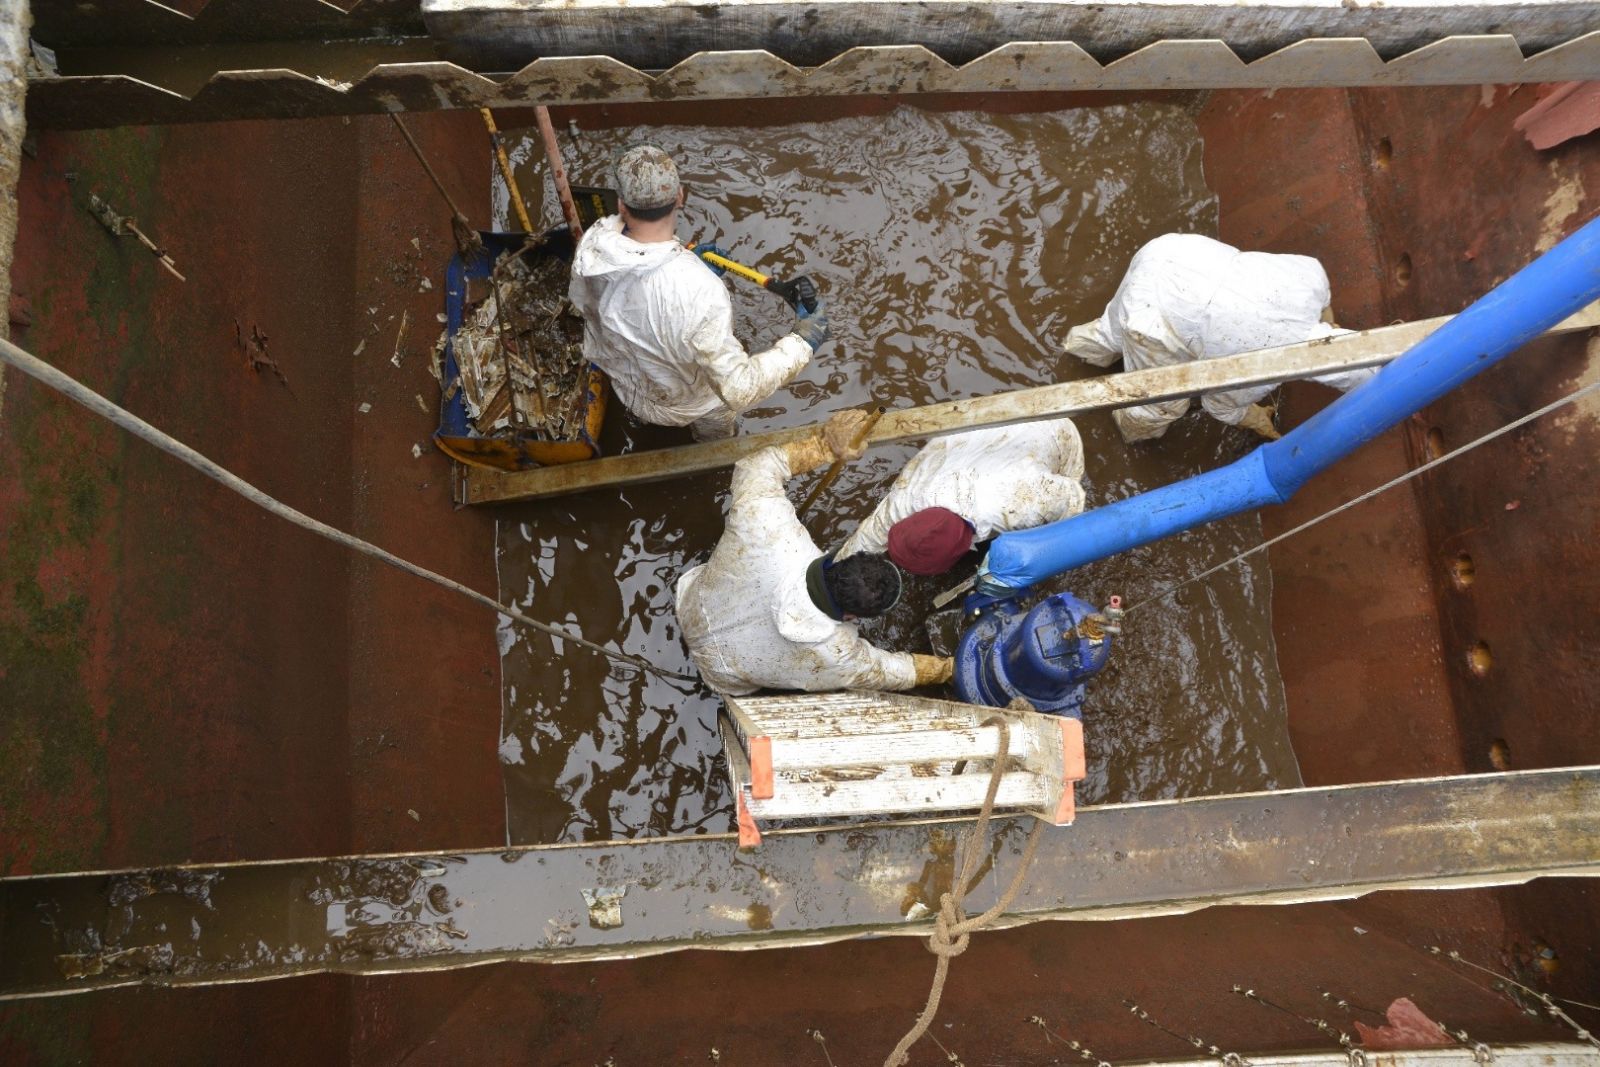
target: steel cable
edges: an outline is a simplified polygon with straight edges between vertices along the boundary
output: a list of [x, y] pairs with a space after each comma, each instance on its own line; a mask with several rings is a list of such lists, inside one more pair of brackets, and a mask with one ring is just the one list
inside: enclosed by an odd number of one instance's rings
[[273, 514], [311, 532], [466, 597], [528, 627], [588, 649], [614, 660], [669, 679], [697, 683], [696, 677], [666, 670], [639, 658], [595, 643], [559, 627], [532, 618], [482, 593], [309, 516], [271, 497], [195, 450], [153, 426], [49, 364], [8, 341], [0, 340], [0, 362], [19, 370]]
[[1147, 605], [1163, 600], [1189, 585], [1202, 580], [1353, 507], [1381, 494], [1480, 446], [1507, 434], [1547, 414], [1600, 390], [1600, 381], [1592, 383], [1438, 457], [1321, 514], [1291, 529], [1269, 539], [1127, 608], [1125, 614], [1130, 614]]

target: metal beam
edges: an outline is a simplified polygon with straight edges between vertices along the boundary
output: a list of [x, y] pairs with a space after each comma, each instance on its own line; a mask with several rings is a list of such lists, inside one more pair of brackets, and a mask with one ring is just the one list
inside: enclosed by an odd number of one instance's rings
[[[1507, 33], [1441, 37], [1405, 54], [1386, 58], [1364, 37], [1301, 39], [1267, 55], [1240, 54], [1215, 38], [1161, 39], [1122, 56], [1097, 58], [1074, 41], [1019, 41], [1003, 44], [968, 62], [952, 62], [919, 44], [852, 47], [816, 66], [799, 66], [763, 49], [700, 52], [664, 70], [630, 65], [606, 54], [540, 58], [510, 73], [484, 75], [449, 62], [379, 63], [353, 83], [324, 77], [313, 43], [275, 69], [221, 69], [191, 96], [133, 77], [114, 74], [38, 78], [29, 85], [29, 122], [43, 128], [70, 129], [258, 118], [287, 118], [468, 108], [756, 98], [1021, 91], [1196, 89], [1508, 84], [1600, 78], [1600, 32], [1596, 30], [1527, 56], [1526, 43]], [[193, 65], [179, 63], [186, 77]]]
[[693, 5], [595, 0], [422, 0], [423, 20], [448, 59], [478, 69], [509, 70], [542, 56], [607, 55], [635, 66], [665, 68], [700, 52], [766, 49], [795, 64], [820, 64], [853, 47], [919, 45], [953, 62], [965, 62], [1009, 42], [1072, 42], [1097, 59], [1111, 60], [1167, 39], [1212, 39], [1240, 57], [1258, 57], [1308, 38], [1363, 38], [1384, 59], [1405, 55], [1449, 35], [1502, 34], [1514, 36], [1527, 50], [1542, 50], [1596, 29], [1593, 0], [1431, 0], [1355, 6], [1340, 0], [901, 0], [830, 0], [823, 18], [811, 0], [711, 0]]
[[338, 38], [378, 37], [425, 32], [419, 0], [99, 0], [91, 4], [62, 0], [35, 0], [35, 37], [51, 48], [156, 46], [169, 49], [185, 45], [296, 40], [317, 41]]
[[[257, 980], [326, 971], [361, 973], [453, 968], [506, 960], [551, 961], [632, 957], [681, 949], [781, 947], [873, 935], [926, 935], [930, 925], [905, 902], [936, 900], [951, 878], [949, 839], [967, 828], [963, 822], [931, 820], [873, 826], [775, 831], [754, 855], [737, 854], [731, 834], [459, 853], [364, 857], [0, 879], [0, 998], [43, 996], [137, 984], [188, 985]], [[1279, 904], [1351, 898], [1382, 890], [1515, 884], [1540, 876], [1600, 876], [1600, 767], [1590, 766], [1114, 805], [1081, 810], [1073, 827], [1047, 829], [1026, 885], [1002, 926], [1048, 919], [1105, 919], [1182, 913], [1217, 904]], [[1013, 871], [1031, 819], [1001, 820], [991, 845], [994, 871], [968, 900], [973, 911], [988, 906]]]
[[[1440, 317], [1219, 359], [1097, 377], [890, 412], [878, 421], [868, 439], [874, 445], [938, 436], [970, 429], [1055, 418], [1252, 385], [1292, 380], [1385, 363], [1407, 350], [1449, 319]], [[799, 427], [680, 447], [625, 454], [572, 464], [510, 473], [468, 467], [462, 492], [465, 503], [484, 504], [534, 499], [680, 477], [725, 467], [760, 449], [793, 441], [813, 428]], [[1549, 331], [1556, 334], [1600, 326], [1600, 305], [1593, 305]]]

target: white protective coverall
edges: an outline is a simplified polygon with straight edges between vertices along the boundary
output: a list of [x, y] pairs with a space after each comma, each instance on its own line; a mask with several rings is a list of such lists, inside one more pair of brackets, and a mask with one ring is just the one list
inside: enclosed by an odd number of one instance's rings
[[742, 696], [763, 688], [827, 691], [844, 689], [905, 690], [917, 685], [917, 670], [912, 654], [883, 651], [860, 637], [854, 623], [835, 621], [813, 604], [807, 590], [806, 570], [821, 552], [799, 519], [784, 490], [791, 473], [789, 455], [775, 446], [746, 457], [735, 465], [725, 532], [708, 562], [685, 573], [676, 585], [676, 611], [690, 655], [705, 681], [720, 693]]
[[[1102, 368], [1122, 358], [1126, 371], [1173, 365], [1303, 342], [1344, 332], [1321, 318], [1330, 303], [1330, 286], [1325, 270], [1315, 258], [1296, 255], [1246, 252], [1202, 235], [1167, 234], [1150, 241], [1136, 253], [1114, 297], [1098, 320], [1071, 329], [1065, 351]], [[1190, 407], [1187, 397], [1113, 411], [1113, 417], [1128, 442], [1158, 437]], [[1271, 384], [1203, 395], [1201, 407], [1222, 422], [1238, 424], [1249, 408], [1273, 390]], [[1376, 375], [1376, 367], [1313, 379], [1346, 391]]]
[[585, 320], [584, 355], [607, 374], [617, 395], [630, 412], [647, 423], [666, 426], [694, 425], [697, 438], [730, 437], [738, 414], [766, 399], [809, 362], [811, 347], [797, 335], [787, 335], [765, 352], [751, 356], [733, 334], [731, 304], [724, 282], [679, 242], [639, 243], [624, 235], [620, 216], [608, 216], [586, 230], [575, 252], [568, 295]]
[[975, 544], [1005, 531], [1037, 527], [1081, 512], [1084, 505], [1084, 455], [1080, 434], [1069, 418], [968, 431], [934, 439], [906, 464], [872, 514], [845, 540], [835, 557], [841, 559], [858, 552], [886, 552], [890, 527], [926, 507], [942, 507], [957, 514], [973, 526]]

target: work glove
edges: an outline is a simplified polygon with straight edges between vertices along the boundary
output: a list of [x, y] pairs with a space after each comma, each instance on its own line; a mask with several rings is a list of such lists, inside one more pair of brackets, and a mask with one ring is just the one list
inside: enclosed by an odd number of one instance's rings
[[865, 450], [865, 442], [857, 443], [856, 439], [868, 417], [865, 412], [854, 409], [839, 412], [830, 417], [823, 429], [823, 438], [835, 460], [852, 461], [861, 457]]
[[954, 658], [919, 654], [912, 654], [915, 671], [915, 685], [921, 686], [946, 683], [953, 677]]
[[829, 337], [829, 325], [825, 309], [819, 299], [814, 311], [807, 314], [802, 309], [799, 313], [799, 320], [793, 333], [806, 342], [814, 353]]
[[1275, 408], [1271, 405], [1258, 404], [1249, 405], [1237, 425], [1254, 432], [1268, 440], [1277, 440], [1282, 436], [1273, 423]]
[[727, 251], [712, 243], [703, 243], [694, 245], [692, 250], [704, 265], [719, 277], [725, 276], [727, 268], [714, 264], [703, 257], [705, 253], [712, 253], [727, 258]]

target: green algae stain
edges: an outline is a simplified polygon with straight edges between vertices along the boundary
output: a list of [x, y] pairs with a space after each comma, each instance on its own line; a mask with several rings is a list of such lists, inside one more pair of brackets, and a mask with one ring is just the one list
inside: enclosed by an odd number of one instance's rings
[[[91, 596], [84, 575], [59, 567], [62, 559], [91, 559], [100, 537], [114, 547], [121, 517], [112, 503], [126, 438], [75, 406], [35, 395], [26, 400], [13, 391], [0, 418], [0, 475], [21, 490], [15, 512], [0, 515], [0, 710], [0, 873], [78, 869], [102, 863], [107, 832], [107, 738], [115, 735], [115, 724], [98, 721], [90, 687]], [[37, 354], [93, 381], [110, 382], [113, 395], [122, 393], [135, 367], [148, 361], [150, 274], [123, 243], [93, 227], [62, 238], [60, 278], [49, 276], [31, 295], [36, 317], [28, 341]], [[154, 200], [161, 133], [121, 130], [78, 134], [79, 175], [76, 184], [62, 190], [77, 203], [98, 191], [125, 214], [140, 215]], [[114, 613], [115, 577], [120, 561], [111, 553], [111, 602], [97, 607]], [[63, 321], [64, 309], [86, 306], [88, 321]], [[67, 264], [86, 256], [90, 263], [87, 280]], [[82, 294], [56, 290], [82, 285]]]
[[88, 549], [100, 509], [100, 493], [83, 459], [67, 455], [46, 456], [38, 440], [39, 424], [63, 417], [60, 411], [45, 415], [19, 403], [8, 405], [6, 435], [14, 439], [23, 494], [22, 504], [4, 527], [0, 555], [0, 705], [7, 713], [0, 717], [0, 839], [6, 844], [0, 867], [6, 873], [68, 869], [95, 863], [104, 840], [106, 758], [87, 685], [90, 601], [85, 589], [47, 587], [40, 575], [54, 554], [65, 547]]

